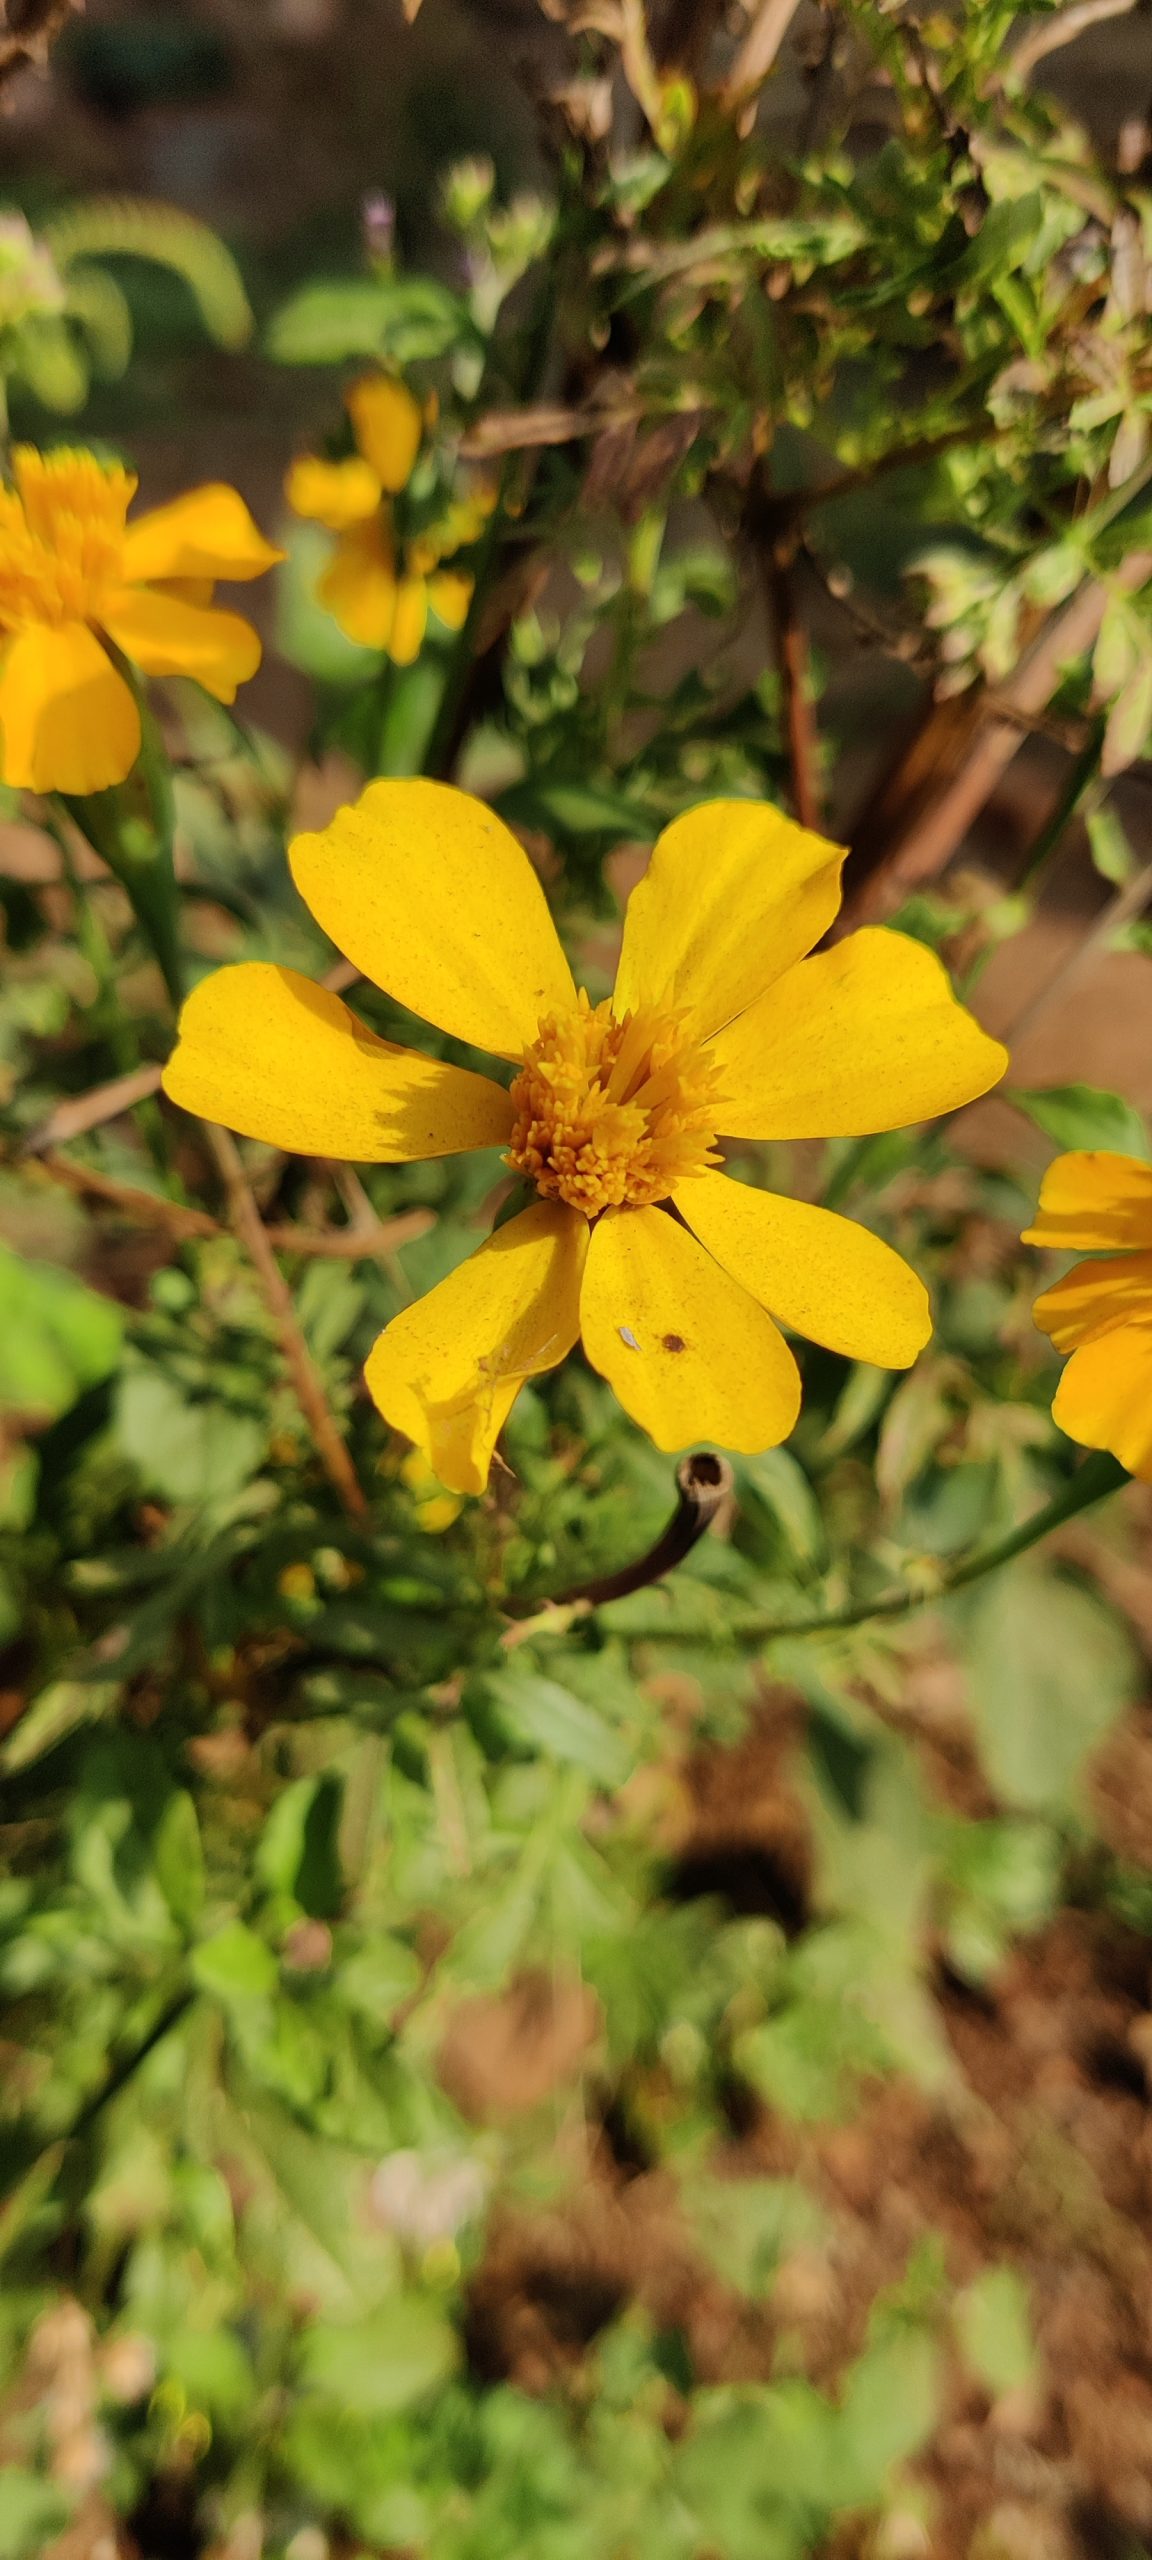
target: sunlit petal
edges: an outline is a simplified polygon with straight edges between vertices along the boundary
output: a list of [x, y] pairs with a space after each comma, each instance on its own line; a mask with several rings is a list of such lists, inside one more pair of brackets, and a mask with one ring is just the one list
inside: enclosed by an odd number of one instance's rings
[[303, 519], [317, 522], [337, 533], [374, 516], [382, 495], [380, 480], [369, 464], [360, 454], [334, 461], [312, 456], [301, 456], [291, 466], [285, 480], [285, 495], [290, 508]]
[[784, 1440], [798, 1418], [801, 1382], [794, 1358], [770, 1316], [673, 1217], [655, 1207], [607, 1212], [592, 1230], [581, 1298], [581, 1334], [589, 1360], [608, 1380], [626, 1410], [662, 1449], [672, 1451], [695, 1441], [715, 1441], [737, 1451], [759, 1452]]
[[141, 736], [139, 714], [130, 689], [95, 635], [82, 623], [54, 626], [36, 625], [19, 632], [7, 648], [0, 671], [0, 724], [3, 781], [12, 787], [80, 795], [102, 790], [124, 780], [137, 759]]
[[578, 1338], [580, 1282], [589, 1232], [585, 1220], [560, 1204], [538, 1202], [508, 1223], [432, 1292], [396, 1317], [375, 1344], [364, 1373], [371, 1393], [384, 1418], [420, 1446], [440, 1482], [459, 1493], [483, 1492], [496, 1440], [524, 1379], [559, 1364]]
[[284, 553], [265, 541], [238, 491], [225, 484], [210, 484], [193, 490], [166, 505], [146, 513], [128, 525], [124, 536], [123, 573], [125, 581], [135, 583], [206, 577], [234, 581], [252, 580], [284, 558]]
[[906, 1127], [971, 1101], [1000, 1080], [1009, 1055], [958, 1002], [936, 954], [903, 934], [867, 927], [793, 968], [711, 1044], [726, 1101], [720, 1116], [721, 1135], [759, 1139], [853, 1136]]
[[894, 1368], [910, 1366], [931, 1336], [931, 1313], [927, 1290], [917, 1274], [893, 1249], [863, 1226], [822, 1208], [778, 1194], [762, 1192], [716, 1173], [678, 1184], [674, 1201], [694, 1233], [725, 1270], [770, 1313], [802, 1334], [851, 1359]]
[[411, 475], [423, 436], [423, 411], [404, 383], [382, 374], [366, 376], [351, 386], [345, 396], [359, 451], [373, 469], [383, 490], [395, 494], [405, 487]]
[[397, 581], [393, 619], [387, 646], [389, 655], [397, 665], [405, 666], [414, 663], [419, 654], [425, 636], [428, 613], [428, 590], [424, 578], [404, 576]]
[[1036, 1324], [1061, 1351], [1069, 1351], [1105, 1333], [1132, 1322], [1152, 1323], [1152, 1250], [1086, 1261], [1076, 1266], [1037, 1298], [1033, 1310]]
[[340, 999], [294, 971], [262, 962], [223, 968], [201, 982], [182, 1009], [179, 1044], [164, 1069], [164, 1090], [182, 1108], [288, 1151], [366, 1162], [403, 1162], [504, 1144], [512, 1121], [509, 1098], [503, 1089], [481, 1076], [391, 1045], [369, 1033]]
[[150, 589], [125, 589], [105, 610], [104, 625], [113, 641], [145, 674], [192, 676], [219, 700], [231, 704], [239, 685], [252, 677], [261, 660], [261, 644], [255, 629], [242, 616], [211, 606], [204, 606]]
[[354, 526], [339, 536], [331, 559], [318, 582], [317, 597], [349, 637], [368, 648], [387, 649], [392, 635], [397, 593], [394, 553], [386, 530], [376, 516], [368, 522]]
[[842, 849], [795, 824], [770, 804], [732, 799], [707, 802], [678, 817], [662, 834], [628, 904], [614, 1002], [617, 1014], [649, 1002], [690, 1009], [697, 1034], [707, 1037], [742, 1012], [819, 940], [839, 908]]
[[1152, 1321], [1123, 1325], [1083, 1344], [1067, 1362], [1053, 1405], [1053, 1416], [1059, 1427], [1072, 1439], [1090, 1448], [1110, 1451], [1133, 1475], [1152, 1481]]
[[372, 782], [355, 805], [341, 810], [322, 833], [298, 836], [289, 852], [296, 885], [325, 931], [355, 965], [403, 1004], [453, 1035], [504, 1056], [520, 1057], [544, 1012], [575, 1004], [574, 986], [539, 883], [516, 837], [489, 808], [465, 793], [431, 781], [403, 779]]
[[1099, 1150], [1065, 1152], [1050, 1165], [1042, 1180], [1037, 1216], [1021, 1240], [1059, 1250], [1152, 1249], [1152, 1165], [1126, 1155]]

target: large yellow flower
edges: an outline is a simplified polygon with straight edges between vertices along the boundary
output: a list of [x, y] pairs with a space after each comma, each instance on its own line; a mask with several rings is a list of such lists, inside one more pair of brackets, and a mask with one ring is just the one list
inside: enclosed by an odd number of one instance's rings
[[409, 665], [420, 655], [430, 611], [452, 631], [463, 626], [473, 590], [471, 575], [439, 565], [478, 538], [495, 502], [491, 486], [479, 481], [430, 519], [401, 533], [390, 501], [407, 488], [421, 447], [424, 411], [404, 384], [385, 375], [368, 376], [351, 386], [345, 397], [357, 450], [340, 461], [305, 455], [293, 464], [286, 479], [287, 501], [300, 517], [320, 523], [338, 537], [333, 555], [317, 586], [318, 597], [349, 637], [364, 646], [382, 650], [397, 664]]
[[499, 1145], [538, 1195], [422, 1301], [395, 1317], [372, 1349], [366, 1377], [381, 1413], [423, 1450], [441, 1481], [460, 1493], [484, 1489], [495, 1442], [523, 1380], [560, 1362], [578, 1340], [631, 1415], [668, 1451], [702, 1438], [748, 1453], [779, 1443], [793, 1427], [800, 1401], [799, 1371], [774, 1316], [849, 1358], [907, 1366], [930, 1335], [929, 1299], [920, 1278], [873, 1233], [819, 1207], [755, 1190], [720, 1173], [716, 1135], [757, 1140], [862, 1134], [904, 1126], [966, 1102], [998, 1081], [1007, 1055], [957, 1003], [935, 955], [894, 931], [864, 930], [807, 959], [839, 906], [841, 851], [762, 804], [732, 800], [700, 805], [667, 827], [629, 904], [614, 998], [595, 1007], [576, 989], [537, 880], [519, 843], [492, 811], [462, 792], [425, 780], [383, 781], [290, 851], [295, 883], [324, 928], [364, 975], [443, 1031], [516, 1064], [512, 1088], [371, 1036], [340, 1000], [290, 970], [259, 963], [221, 969], [191, 995], [163, 1081], [177, 1104], [284, 1149], [386, 1163]]
[[0, 487], [0, 773], [5, 784], [41, 792], [92, 793], [124, 780], [140, 752], [140, 718], [132, 690], [108, 653], [108, 641], [146, 675], [191, 675], [222, 701], [229, 702], [260, 662], [260, 640], [247, 621], [210, 603], [215, 579], [252, 580], [282, 556], [264, 541], [239, 495], [226, 485], [207, 485], [128, 523], [127, 512], [138, 483], [132, 474], [83, 450], [16, 447], [12, 459], [13, 487]]
[[1086, 1446], [1111, 1452], [1131, 1474], [1152, 1482], [1152, 1165], [1117, 1153], [1076, 1150], [1058, 1157], [1044, 1175], [1035, 1223], [1024, 1231], [1024, 1242], [1100, 1256], [1073, 1268], [1038, 1298], [1033, 1312], [1038, 1326], [1069, 1359], [1054, 1400], [1053, 1417], [1070, 1438]]

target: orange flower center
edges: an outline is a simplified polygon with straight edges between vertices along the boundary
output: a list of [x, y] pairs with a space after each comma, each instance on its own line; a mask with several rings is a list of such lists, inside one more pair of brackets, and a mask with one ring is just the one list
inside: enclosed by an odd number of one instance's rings
[[126, 515], [137, 481], [118, 465], [106, 466], [89, 452], [66, 449], [42, 456], [35, 448], [18, 447], [13, 456], [14, 488], [0, 488], [0, 627], [11, 630], [29, 626], [101, 621], [112, 591], [120, 584]]
[[702, 1172], [719, 1161], [714, 1142], [721, 1094], [710, 1052], [687, 1033], [685, 1015], [649, 1005], [616, 1019], [607, 1001], [594, 1007], [582, 990], [576, 1010], [544, 1017], [511, 1090], [517, 1116], [506, 1162], [533, 1181], [542, 1197], [562, 1199], [592, 1219], [608, 1207], [649, 1205], [667, 1197], [680, 1180]]

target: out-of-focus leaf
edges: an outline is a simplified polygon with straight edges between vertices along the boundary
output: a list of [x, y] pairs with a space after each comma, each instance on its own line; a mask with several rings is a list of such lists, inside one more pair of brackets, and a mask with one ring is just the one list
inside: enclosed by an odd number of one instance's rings
[[228, 1923], [194, 1950], [191, 1969], [200, 1988], [227, 2003], [245, 2001], [268, 1998], [277, 1988], [279, 1972], [275, 1956], [264, 1941], [237, 1919]]
[[0, 2495], [0, 2560], [40, 2560], [48, 2542], [64, 2530], [72, 2511], [72, 2498], [53, 2481], [21, 2468], [5, 2467]]
[[441, 2311], [429, 2300], [414, 2294], [400, 2295], [369, 2319], [344, 2326], [317, 2324], [303, 2341], [299, 2371], [303, 2387], [353, 2414], [380, 2421], [414, 2404], [452, 2372], [460, 2356], [456, 2335]]
[[222, 1501], [237, 1493], [257, 1470], [267, 1445], [267, 1426], [253, 1415], [237, 1412], [215, 1397], [189, 1400], [161, 1367], [134, 1360], [123, 1372], [117, 1396], [117, 1429], [121, 1444], [137, 1466], [145, 1483], [167, 1501], [203, 1504]]
[[279, 1796], [267, 1820], [256, 1851], [255, 1866], [261, 1881], [272, 1890], [295, 1898], [306, 1912], [317, 1918], [334, 1918], [341, 1906], [344, 1891], [339, 1854], [339, 1832], [344, 1792], [342, 1780], [333, 1772], [292, 1782]]
[[1147, 1126], [1141, 1114], [1121, 1096], [1102, 1089], [1079, 1084], [1028, 1090], [1014, 1087], [1005, 1096], [1063, 1150], [1098, 1149], [1148, 1158], [1151, 1151]]
[[1032, 2336], [1027, 2292], [1021, 2277], [1008, 2265], [989, 2267], [957, 2296], [952, 2309], [957, 2338], [966, 2364], [995, 2398], [1028, 2385], [1036, 2377], [1037, 2359]]
[[1139, 1692], [1139, 1668], [1130, 1642], [1117, 1618], [1087, 1590], [1030, 1559], [980, 1585], [960, 1613], [969, 1690], [983, 1760], [991, 1783], [1006, 1802], [1039, 1810], [1068, 1804], [1085, 1757]]
[[65, 1412], [82, 1391], [106, 1379], [117, 1365], [123, 1336], [120, 1309], [60, 1268], [26, 1260], [0, 1244], [0, 1409], [47, 1421]]
[[515, 1663], [490, 1683], [502, 1721], [512, 1734], [546, 1756], [583, 1770], [603, 1787], [614, 1788], [622, 1784], [632, 1768], [632, 1754], [626, 1741], [604, 1717], [557, 1681]]

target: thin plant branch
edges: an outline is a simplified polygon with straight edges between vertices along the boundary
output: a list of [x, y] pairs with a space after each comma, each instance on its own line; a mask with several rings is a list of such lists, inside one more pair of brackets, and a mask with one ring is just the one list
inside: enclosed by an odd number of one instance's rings
[[[1020, 715], [1030, 720], [1047, 707], [1067, 667], [1083, 660], [1096, 642], [1110, 594], [1118, 587], [1133, 592], [1152, 574], [1152, 553], [1131, 554], [1106, 587], [1096, 579], [1086, 580], [1061, 610], [1049, 618], [1023, 656], [1012, 677], [998, 688], [996, 709], [984, 689], [933, 705], [918, 734], [873, 802], [873, 814], [858, 835], [837, 933], [890, 914], [914, 889], [944, 871], [1015, 756], [1023, 738]], [[940, 728], [941, 747], [934, 751], [931, 736]]]
[[[135, 1223], [164, 1228], [179, 1239], [220, 1237], [230, 1231], [209, 1213], [131, 1184], [119, 1182], [96, 1168], [78, 1164], [54, 1150], [42, 1151], [38, 1160], [49, 1177], [77, 1193], [101, 1200]], [[429, 1231], [435, 1220], [433, 1211], [416, 1207], [387, 1220], [359, 1215], [345, 1228], [315, 1229], [292, 1222], [265, 1223], [266, 1238], [275, 1249], [308, 1256], [352, 1261], [386, 1256]]]
[[1090, 962], [1108, 947], [1117, 932], [1141, 915], [1152, 899], [1152, 862], [1143, 866], [1110, 900], [1088, 933], [1081, 938], [1048, 981], [1028, 1003], [1003, 1035], [1010, 1044], [1017, 1044]]
[[361, 1524], [368, 1518], [368, 1505], [305, 1341], [290, 1292], [277, 1263], [273, 1247], [261, 1219], [232, 1133], [209, 1122], [201, 1123], [227, 1192], [233, 1228], [255, 1267], [302, 1413], [309, 1424], [322, 1464], [349, 1517]]
[[638, 1560], [614, 1572], [598, 1575], [571, 1587], [542, 1604], [536, 1604], [531, 1615], [508, 1628], [502, 1641], [507, 1650], [516, 1647], [537, 1632], [560, 1632], [580, 1616], [659, 1581], [685, 1559], [731, 1498], [734, 1478], [730, 1464], [715, 1451], [698, 1451], [681, 1461], [676, 1471], [678, 1494], [676, 1510], [655, 1544]]
[[1136, 4], [1136, 0], [1076, 0], [1076, 4], [1036, 27], [1019, 42], [1010, 55], [1009, 67], [1015, 78], [1026, 79], [1042, 60], [1102, 22], [1129, 13]]
[[762, 554], [763, 573], [773, 625], [778, 672], [780, 680], [792, 799], [796, 818], [803, 827], [818, 831], [823, 824], [819, 779], [819, 740], [813, 703], [808, 635], [798, 607], [795, 544], [783, 538]]
[[[870, 1623], [902, 1619], [925, 1607], [935, 1606], [1015, 1559], [1081, 1512], [1130, 1483], [1128, 1473], [1110, 1453], [1097, 1452], [1086, 1459], [1060, 1493], [1002, 1539], [970, 1555], [939, 1577], [931, 1588], [906, 1588], [805, 1619], [755, 1619], [738, 1622], [728, 1631], [735, 1642], [760, 1646], [771, 1641], [834, 1633]], [[629, 1643], [690, 1640], [683, 1625], [626, 1630]]]
[[760, 0], [753, 21], [736, 55], [722, 93], [722, 102], [730, 105], [744, 100], [763, 83], [773, 68], [799, 6], [799, 0]]

